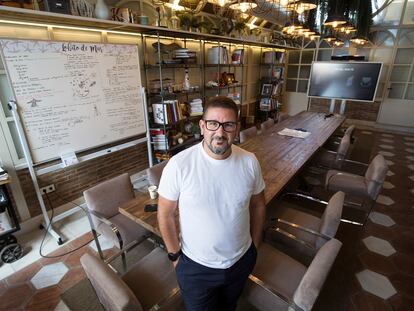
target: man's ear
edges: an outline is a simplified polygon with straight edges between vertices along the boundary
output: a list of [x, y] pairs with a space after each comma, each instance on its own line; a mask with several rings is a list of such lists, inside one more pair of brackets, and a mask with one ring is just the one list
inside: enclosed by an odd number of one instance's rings
[[199, 120], [200, 134], [203, 135], [204, 135], [204, 132], [205, 124], [203, 119], [201, 119]]

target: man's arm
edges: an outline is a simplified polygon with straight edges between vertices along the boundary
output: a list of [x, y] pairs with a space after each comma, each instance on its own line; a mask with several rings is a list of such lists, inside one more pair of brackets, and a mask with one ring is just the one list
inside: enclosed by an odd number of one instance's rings
[[[160, 231], [164, 242], [166, 246], [169, 253], [174, 253], [178, 252], [180, 248], [178, 236], [175, 223], [175, 212], [178, 205], [178, 201], [172, 201], [159, 196], [158, 202], [158, 206], [157, 217]], [[174, 261], [174, 266], [175, 266], [178, 261]]]
[[250, 200], [250, 231], [254, 245], [255, 245], [258, 249], [262, 241], [262, 235], [265, 218], [266, 210], [265, 200], [264, 195], [264, 190], [258, 194], [252, 196]]

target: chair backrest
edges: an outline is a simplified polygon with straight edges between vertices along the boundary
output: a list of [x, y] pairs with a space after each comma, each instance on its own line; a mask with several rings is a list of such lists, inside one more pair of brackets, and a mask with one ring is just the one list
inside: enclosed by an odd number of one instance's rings
[[353, 133], [355, 129], [355, 125], [350, 125], [346, 130], [344, 135], [346, 135], [350, 137], [351, 139], [353, 134]]
[[317, 298], [326, 279], [333, 264], [342, 245], [342, 243], [335, 239], [331, 239], [320, 248], [307, 270], [294, 294], [293, 299], [296, 305], [306, 311], [311, 310]]
[[244, 143], [247, 140], [257, 135], [257, 128], [254, 126], [247, 129], [240, 131], [240, 143]]
[[[128, 173], [123, 174], [103, 182], [83, 192], [86, 203], [89, 209], [97, 211], [105, 217], [110, 218], [119, 213], [118, 208], [124, 203], [134, 198], [135, 197], [132, 185]], [[95, 225], [99, 224], [94, 220]]]
[[141, 305], [137, 298], [132, 291], [122, 279], [106, 264], [95, 256], [88, 253], [86, 253], [81, 257], [80, 261], [86, 274], [92, 285], [101, 303], [106, 310], [117, 311], [122, 310], [129, 311], [136, 310], [141, 311], [143, 310]]
[[367, 170], [365, 174], [365, 178], [367, 186], [367, 191], [369, 196], [374, 200], [376, 200], [381, 190], [388, 171], [388, 166], [384, 158], [380, 153], [370, 163]]
[[261, 124], [261, 131], [264, 132], [269, 129], [273, 127], [275, 124], [274, 120], [270, 118], [268, 120], [262, 123]]
[[161, 178], [162, 173], [164, 168], [168, 162], [168, 160], [166, 160], [162, 162], [155, 165], [151, 167], [146, 170], [147, 174], [147, 178], [148, 180], [150, 185], [153, 185], [158, 186]]
[[278, 123], [279, 123], [289, 118], [289, 114], [285, 112], [278, 112]]
[[[329, 201], [321, 218], [319, 233], [323, 234], [332, 238], [335, 237], [338, 228], [340, 223], [345, 196], [345, 192], [339, 191], [333, 195]], [[315, 242], [318, 249], [326, 243], [326, 239], [322, 238], [318, 238]]]
[[341, 168], [344, 161], [345, 160], [348, 153], [351, 142], [351, 140], [350, 136], [346, 135], [345, 134], [342, 138], [338, 147], [335, 162], [336, 160], [336, 168]]

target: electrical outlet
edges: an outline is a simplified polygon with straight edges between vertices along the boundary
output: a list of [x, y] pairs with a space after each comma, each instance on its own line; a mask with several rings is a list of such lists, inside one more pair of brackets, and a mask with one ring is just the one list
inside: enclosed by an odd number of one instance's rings
[[50, 185], [40, 188], [40, 192], [43, 194], [45, 194], [53, 192], [56, 190], [54, 184], [50, 184]]

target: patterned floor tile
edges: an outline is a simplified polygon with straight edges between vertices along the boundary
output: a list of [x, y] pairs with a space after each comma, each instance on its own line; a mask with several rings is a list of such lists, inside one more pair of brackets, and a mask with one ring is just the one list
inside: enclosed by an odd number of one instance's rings
[[366, 252], [358, 256], [364, 267], [372, 271], [379, 273], [388, 277], [396, 273], [398, 273], [397, 272], [393, 264], [390, 260], [389, 258], [370, 252]]
[[411, 161], [414, 161], [414, 156], [406, 156], [407, 159]]
[[405, 142], [404, 144], [411, 147], [414, 147], [414, 142]]
[[389, 160], [385, 160], [388, 166], [391, 166], [395, 164], [393, 161]]
[[389, 227], [393, 226], [395, 223], [393, 219], [387, 215], [377, 212], [371, 212], [369, 216], [369, 219], [373, 222], [380, 225], [384, 226]]
[[404, 139], [410, 141], [414, 141], [414, 137], [410, 136], [405, 136]]
[[387, 190], [392, 189], [396, 187], [391, 183], [392, 182], [387, 181], [386, 180], [383, 184], [383, 188], [385, 189], [389, 189]]
[[396, 175], [390, 170], [388, 170], [387, 175], [388, 176], [390, 177]]
[[414, 165], [408, 165], [407, 167], [412, 170], [414, 170]]
[[62, 279], [69, 269], [67, 267], [64, 263], [60, 262], [58, 263], [50, 264], [40, 269], [36, 274], [31, 280], [31, 282], [36, 289], [39, 289], [58, 284], [61, 279]]
[[396, 253], [396, 251], [392, 245], [387, 241], [376, 237], [370, 236], [362, 240], [366, 247], [371, 251], [376, 253], [387, 257], [392, 255]]
[[[98, 237], [98, 240], [102, 251], [107, 250], [113, 248], [114, 245], [113, 242], [108, 239], [107, 239], [102, 235]], [[92, 241], [89, 245], [89, 247], [93, 249], [96, 252], [98, 252], [97, 247], [95, 241]]]
[[28, 303], [25, 308], [26, 311], [50, 310], [54, 310], [58, 303], [60, 299], [61, 290], [56, 286], [53, 286], [53, 287], [45, 289], [39, 291], [32, 297]]
[[410, 153], [414, 153], [414, 149], [410, 148], [409, 148], [405, 149], [405, 150]]
[[70, 310], [65, 303], [61, 300], [60, 300], [56, 307], [53, 311], [70, 311]]
[[368, 135], [372, 135], [374, 133], [370, 131], [361, 131], [362, 134]]
[[386, 137], [391, 137], [389, 138], [394, 137], [394, 135], [385, 133], [382, 133], [381, 136]]
[[391, 205], [395, 203], [393, 199], [387, 196], [383, 195], [379, 195], [376, 201], [377, 202], [381, 204], [388, 205], [386, 206]]
[[395, 156], [395, 154], [391, 152], [387, 151], [380, 150], [378, 153], [382, 154], [382, 155], [387, 157], [391, 157]]
[[394, 149], [394, 147], [390, 145], [386, 145], [383, 144], [379, 145], [380, 148], [385, 149]]
[[388, 278], [380, 274], [367, 269], [356, 274], [357, 279], [364, 290], [379, 297], [383, 299], [387, 299], [391, 297], [397, 293], [397, 292], [391, 283]]
[[394, 141], [390, 139], [382, 138], [384, 139], [380, 139], [382, 143], [383, 142], [388, 143], [393, 143]]

